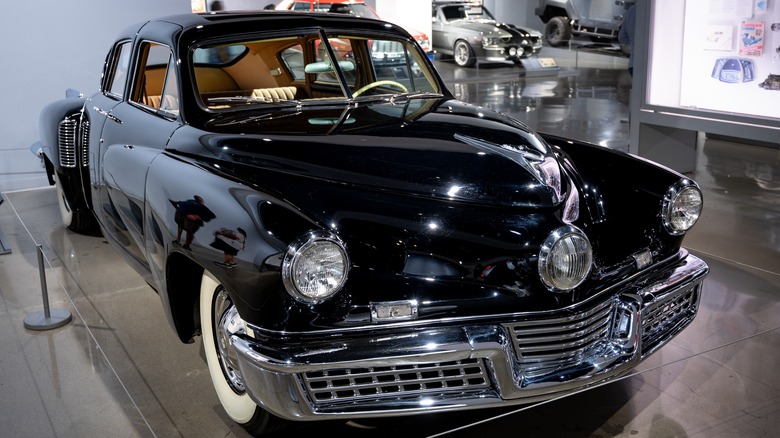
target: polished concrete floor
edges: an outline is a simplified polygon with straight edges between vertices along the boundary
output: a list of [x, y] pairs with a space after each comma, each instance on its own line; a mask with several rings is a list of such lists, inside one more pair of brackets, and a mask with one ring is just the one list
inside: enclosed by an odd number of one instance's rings
[[[700, 312], [692, 325], [627, 378], [565, 398], [524, 409], [495, 410], [348, 423], [337, 421], [301, 425], [278, 436], [323, 435], [389, 437], [473, 437], [496, 436], [551, 437], [774, 437], [780, 429], [780, 274], [780, 150], [706, 138], [699, 149], [694, 177], [702, 186], [705, 197], [704, 215], [686, 239], [686, 246], [710, 265]], [[157, 295], [109, 248], [103, 237], [75, 235], [61, 227], [54, 189], [4, 190], [0, 215], [0, 289], [0, 437], [244, 437], [248, 435], [226, 417], [211, 386], [200, 343], [182, 345], [167, 324]], [[628, 140], [628, 96], [630, 85], [623, 57], [550, 50], [561, 68], [555, 76], [523, 77], [520, 67], [487, 65], [465, 71], [439, 61], [440, 71], [460, 98], [512, 114], [538, 130], [570, 136], [625, 150]], [[44, 284], [51, 314], [68, 313], [73, 321], [53, 330], [29, 330], [24, 323], [46, 311], [42, 294]]]

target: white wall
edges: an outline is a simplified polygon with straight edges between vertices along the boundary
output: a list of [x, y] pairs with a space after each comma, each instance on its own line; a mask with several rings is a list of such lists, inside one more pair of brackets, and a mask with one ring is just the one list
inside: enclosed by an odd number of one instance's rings
[[521, 26], [526, 26], [542, 31], [544, 25], [539, 17], [534, 14], [534, 10], [540, 3], [536, 0], [483, 0], [483, 4], [495, 17], [497, 21], [509, 23]]
[[[383, 20], [388, 21], [402, 27], [410, 33], [414, 33], [413, 30], [425, 33], [430, 39], [431, 35], [431, 0], [374, 0], [375, 6], [373, 6], [377, 13]], [[365, 2], [371, 4], [370, 0]]]
[[96, 91], [99, 86], [102, 65], [107, 51], [119, 31], [134, 23], [159, 16], [191, 12], [191, 0], [35, 0], [15, 3], [4, 10], [0, 33], [4, 53], [0, 75], [0, 95], [3, 101], [0, 110], [0, 192], [37, 187], [48, 185], [39, 161], [29, 150], [29, 146], [38, 140], [38, 113], [47, 103], [64, 97], [66, 88], [74, 88], [86, 94]]
[[[432, 0], [364, 0], [374, 8], [382, 19], [389, 21], [407, 29], [417, 29], [431, 37], [431, 6]], [[498, 21], [505, 22], [521, 26], [526, 26], [542, 31], [544, 25], [534, 13], [534, 8], [539, 5], [537, 0], [482, 0], [482, 4], [493, 14]]]

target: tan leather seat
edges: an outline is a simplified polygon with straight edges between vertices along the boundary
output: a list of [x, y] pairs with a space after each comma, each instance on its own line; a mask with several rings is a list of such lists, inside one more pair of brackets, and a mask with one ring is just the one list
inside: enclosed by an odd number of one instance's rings
[[285, 87], [263, 88], [253, 90], [251, 96], [255, 98], [262, 98], [265, 100], [275, 102], [294, 99], [297, 91], [296, 87], [292, 86]]

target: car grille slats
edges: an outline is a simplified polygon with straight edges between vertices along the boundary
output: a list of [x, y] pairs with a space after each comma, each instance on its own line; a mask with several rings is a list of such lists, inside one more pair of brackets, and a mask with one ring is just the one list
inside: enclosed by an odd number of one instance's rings
[[[65, 118], [59, 123], [58, 130], [58, 142], [60, 166], [68, 168], [75, 168], [79, 166], [85, 167], [89, 165], [88, 151], [89, 129], [89, 122], [85, 119], [79, 127], [80, 118], [78, 114], [74, 114]], [[80, 156], [76, 153], [80, 150]]]
[[483, 389], [490, 386], [483, 359], [467, 359], [451, 362], [358, 368], [348, 368], [313, 371], [302, 374], [302, 379], [307, 391], [314, 402], [352, 401], [364, 398], [373, 398], [390, 395], [396, 397], [445, 392]]
[[76, 136], [78, 125], [78, 118], [71, 116], [62, 120], [59, 125], [58, 130], [59, 153], [60, 165], [63, 167], [74, 168], [78, 165], [76, 153]]
[[90, 126], [89, 121], [85, 116], [82, 120], [80, 132], [80, 140], [81, 160], [82, 166], [87, 167], [89, 164], [89, 146]]
[[533, 368], [545, 368], [558, 366], [584, 354], [588, 349], [600, 340], [606, 338], [609, 334], [610, 323], [612, 314], [612, 302], [608, 301], [595, 308], [581, 314], [569, 317], [561, 317], [523, 322], [507, 325], [519, 363], [529, 365], [534, 364]]
[[[626, 318], [619, 299], [608, 299], [589, 308], [579, 308], [566, 315], [557, 314], [539, 318], [502, 324], [512, 341], [513, 360], [522, 382], [540, 381], [559, 375], [566, 370], [578, 370], [594, 358], [606, 353], [629, 339], [620, 324]], [[496, 389], [489, 372], [492, 368], [487, 358], [471, 358], [446, 362], [410, 364], [395, 366], [355, 367], [310, 371], [299, 375], [306, 392], [315, 405], [328, 406], [343, 402], [370, 402], [380, 399], [473, 393]], [[670, 334], [683, 328], [691, 321], [697, 310], [701, 285], [696, 283], [687, 290], [668, 297], [653, 298], [641, 306], [641, 333], [643, 354], [648, 354], [671, 338]]]
[[670, 331], [679, 330], [681, 322], [689, 322], [695, 315], [698, 307], [701, 285], [697, 284], [684, 293], [677, 294], [665, 300], [661, 300], [649, 306], [643, 310], [642, 327], [642, 334], [643, 354], [646, 354], [656, 348], [659, 341], [665, 339]]

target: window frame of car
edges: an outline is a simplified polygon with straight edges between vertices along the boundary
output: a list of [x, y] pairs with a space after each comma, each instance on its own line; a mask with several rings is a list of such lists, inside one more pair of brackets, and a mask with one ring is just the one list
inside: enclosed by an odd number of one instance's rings
[[[178, 117], [180, 105], [179, 81], [173, 48], [168, 44], [151, 39], [145, 38], [136, 42], [135, 47], [131, 79], [127, 92], [127, 102], [135, 106], [161, 115], [170, 119]], [[149, 105], [146, 87], [146, 73], [151, 67], [158, 68], [165, 70], [162, 76], [160, 90], [160, 103], [156, 107]], [[160, 51], [167, 51], [167, 59], [164, 63], [160, 62], [149, 64], [151, 50]], [[165, 108], [162, 103], [168, 100], [175, 100], [175, 107]]]
[[[409, 71], [416, 71], [418, 64], [424, 63], [429, 73], [421, 76], [428, 85], [422, 88], [437, 93], [443, 93], [445, 86], [435, 72], [435, 68], [426, 63], [427, 56], [411, 38], [396, 33], [374, 32], [337, 27], [330, 28], [304, 27], [291, 32], [290, 30], [279, 30], [227, 36], [223, 35], [189, 42], [180, 49], [188, 54], [183, 66], [187, 71], [180, 74], [192, 77], [192, 91], [199, 108], [205, 112], [239, 110], [238, 106], [219, 108], [209, 105], [198, 96], [202, 94], [198, 88], [196, 67], [200, 66], [215, 67], [230, 67], [239, 63], [250, 53], [249, 49], [229, 59], [223, 64], [215, 64], [199, 62], [206, 59], [206, 55], [199, 54], [201, 50], [208, 50], [222, 46], [226, 47], [243, 45], [248, 48], [265, 40], [289, 40], [289, 44], [280, 44], [273, 53], [278, 68], [271, 69], [290, 80], [290, 85], [299, 84], [312, 94], [331, 93], [338, 89], [344, 99], [361, 86], [382, 79], [373, 59], [367, 41], [382, 39], [396, 41], [403, 46]], [[348, 51], [358, 58], [367, 60], [371, 66], [371, 72], [358, 68], [345, 75], [343, 70], [333, 71], [331, 78], [326, 78], [320, 72], [310, 73], [305, 72], [305, 65], [316, 62], [325, 56], [339, 61], [343, 59], [334, 53], [325, 54], [325, 46], [317, 46], [325, 37], [329, 42], [329, 50], [334, 48], [334, 41], [340, 37], [347, 39], [364, 41]], [[294, 65], [289, 62], [289, 52], [298, 52], [300, 48], [302, 65]], [[342, 89], [344, 85], [348, 86], [350, 93]], [[335, 75], [344, 75], [342, 78]]]
[[[107, 56], [104, 66], [103, 80], [101, 86], [101, 90], [103, 94], [116, 100], [123, 100], [126, 91], [128, 79], [131, 75], [133, 40], [128, 38], [117, 41]], [[123, 77], [117, 75], [118, 71], [124, 68]], [[119, 90], [114, 86], [119, 85]], [[117, 82], [118, 78], [121, 82], [121, 84]]]

